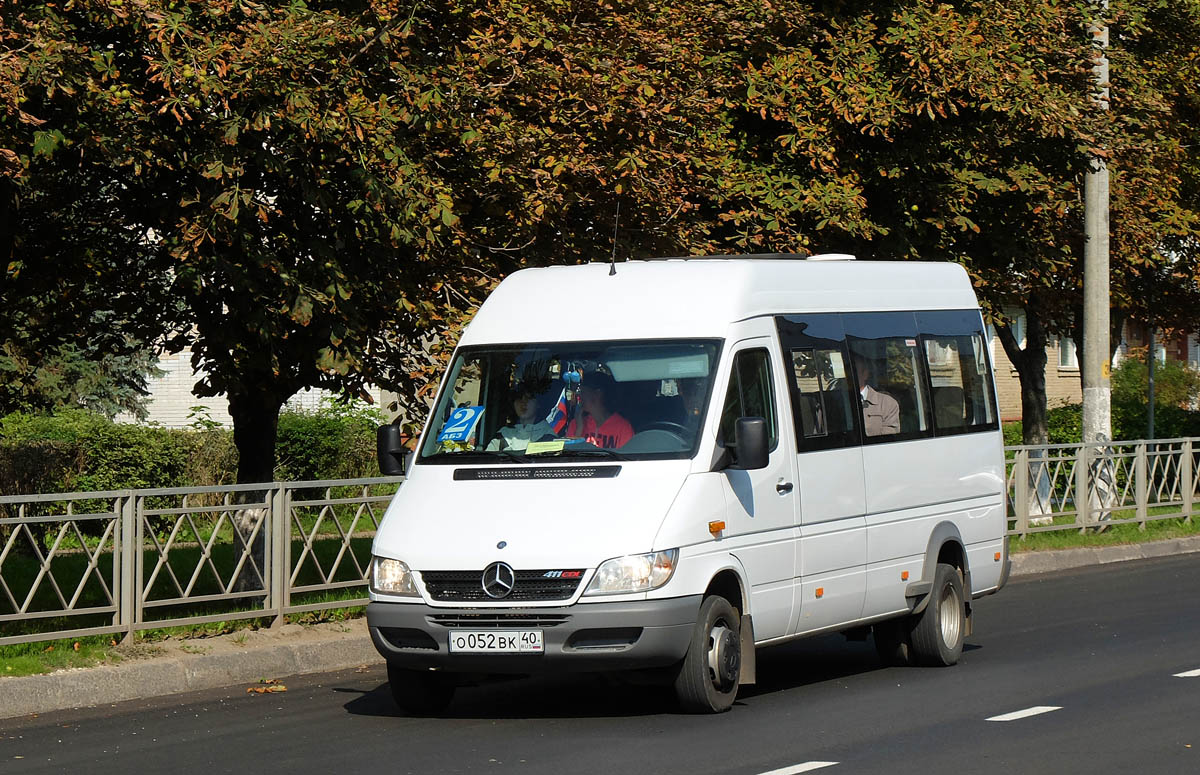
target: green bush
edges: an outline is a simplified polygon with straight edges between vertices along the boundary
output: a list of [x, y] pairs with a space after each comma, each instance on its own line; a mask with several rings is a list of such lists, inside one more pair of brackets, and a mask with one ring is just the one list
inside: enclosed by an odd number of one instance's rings
[[[1155, 390], [1156, 424], [1158, 409], [1164, 407], [1184, 408], [1193, 405], [1200, 393], [1200, 373], [1179, 360], [1156, 364], [1155, 373]], [[1111, 379], [1113, 404], [1144, 405], [1148, 400], [1148, 372], [1145, 349], [1130, 353], [1112, 373]]]
[[[1114, 441], [1132, 441], [1146, 438], [1148, 430], [1148, 412], [1145, 403], [1112, 400], [1112, 427]], [[1160, 439], [1190, 437], [1200, 437], [1200, 412], [1187, 410], [1174, 406], [1159, 406], [1156, 401], [1155, 420], [1155, 437]], [[1078, 444], [1082, 437], [1082, 406], [1078, 404], [1068, 404], [1051, 409], [1047, 414], [1048, 442], [1052, 444]], [[1005, 424], [1005, 445], [1021, 444], [1021, 423]]]
[[[236, 480], [237, 454], [231, 431], [204, 423], [187, 430], [116, 423], [86, 410], [72, 409], [49, 414], [14, 413], [0, 418], [0, 494], [130, 489], [230, 484]], [[288, 411], [281, 413], [278, 430], [276, 479], [281, 480], [336, 479], [375, 475], [375, 427], [386, 420], [377, 409], [327, 402], [314, 412]]]
[[276, 447], [276, 479], [282, 481], [297, 481], [359, 477], [379, 474], [375, 462], [375, 428], [387, 420], [379, 409], [353, 404], [349, 405], [325, 399], [317, 411], [288, 410], [280, 414]]

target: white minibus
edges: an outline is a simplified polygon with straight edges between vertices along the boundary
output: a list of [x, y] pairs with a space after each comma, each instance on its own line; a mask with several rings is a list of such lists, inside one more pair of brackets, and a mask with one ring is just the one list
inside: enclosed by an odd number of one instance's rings
[[[740, 685], [755, 681], [755, 649], [825, 632], [872, 639], [885, 663], [953, 665], [971, 631], [971, 600], [1000, 590], [1008, 577], [1003, 450], [988, 340], [968, 274], [957, 264], [858, 261], [849, 255], [679, 258], [529, 269], [512, 274], [489, 296], [461, 337], [420, 440], [374, 539], [367, 618], [373, 643], [386, 660], [393, 697], [411, 713], [437, 713], [448, 705], [457, 686], [489, 674], [532, 674], [558, 670], [629, 671], [670, 683], [685, 711], [718, 713], [731, 707]], [[400, 473], [402, 452], [395, 426], [380, 428], [380, 464], [386, 473]]]

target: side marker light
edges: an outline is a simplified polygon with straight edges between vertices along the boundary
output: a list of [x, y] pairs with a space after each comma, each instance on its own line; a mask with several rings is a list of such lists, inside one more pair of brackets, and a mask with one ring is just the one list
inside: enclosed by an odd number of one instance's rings
[[901, 572], [901, 580], [906, 582], [909, 578], [909, 571], [906, 570]]
[[815, 591], [815, 598], [822, 598], [824, 593], [824, 587], [818, 587]]

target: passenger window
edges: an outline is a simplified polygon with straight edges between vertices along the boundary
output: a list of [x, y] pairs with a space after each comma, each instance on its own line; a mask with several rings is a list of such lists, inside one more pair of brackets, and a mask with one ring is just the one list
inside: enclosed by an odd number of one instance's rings
[[898, 313], [860, 313], [844, 315], [856, 396], [863, 416], [864, 441], [890, 441], [912, 439], [932, 434], [931, 407], [924, 375], [924, 359], [919, 345], [915, 316], [910, 312]]
[[781, 343], [790, 362], [789, 383], [794, 424], [798, 450], [802, 452], [857, 446], [860, 440], [856, 415], [858, 411], [857, 401], [852, 394], [852, 378], [841, 315], [834, 313], [777, 317], [776, 323]]
[[978, 314], [973, 311], [919, 313], [924, 349], [930, 380], [935, 423], [939, 433], [959, 433], [974, 430], [991, 430], [996, 428], [995, 406], [986, 347]]
[[832, 434], [837, 434], [854, 431], [854, 423], [850, 397], [848, 373], [841, 349], [797, 348], [791, 351], [796, 407], [800, 415], [798, 419], [801, 434], [807, 439], [828, 437]]
[[777, 447], [778, 434], [775, 405], [768, 351], [761, 349], [741, 351], [735, 357], [720, 424], [718, 442], [723, 444], [734, 439], [734, 425], [740, 417], [762, 417], [766, 419], [768, 430], [770, 447], [773, 451]]

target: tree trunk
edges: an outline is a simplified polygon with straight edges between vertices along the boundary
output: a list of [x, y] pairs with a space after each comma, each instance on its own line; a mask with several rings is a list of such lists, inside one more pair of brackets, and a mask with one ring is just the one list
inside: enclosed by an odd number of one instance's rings
[[229, 395], [229, 410], [234, 426], [234, 442], [238, 452], [237, 483], [241, 484], [272, 481], [274, 477], [275, 451], [279, 412], [283, 402], [264, 392], [231, 393]]
[[[237, 484], [271, 482], [274, 474], [275, 450], [279, 411], [283, 403], [267, 391], [256, 392], [230, 392], [229, 397], [229, 409], [234, 425], [234, 440], [238, 453]], [[266, 590], [265, 536], [269, 526], [265, 523], [271, 510], [258, 506], [238, 510], [233, 517], [235, 561], [243, 563], [234, 580], [233, 589], [240, 592]], [[262, 501], [268, 494], [267, 489], [238, 492], [239, 503], [253, 503]]]
[[1022, 407], [1022, 425], [1023, 443], [1027, 445], [1045, 445], [1048, 439], [1046, 386], [1045, 375], [1047, 360], [1046, 351], [1047, 335], [1034, 304], [1026, 306], [1026, 346], [1021, 349], [1008, 325], [999, 324], [996, 329], [1007, 356], [1017, 370], [1021, 387]]
[[[1045, 373], [1047, 362], [1046, 350], [1047, 336], [1035, 304], [1026, 305], [1026, 346], [1022, 350], [1008, 325], [997, 325], [997, 332], [1007, 355], [1018, 371], [1022, 400], [1022, 422], [1023, 444], [1033, 446], [1046, 444], [1048, 439]], [[1047, 524], [1053, 519], [1049, 515], [1052, 509], [1049, 473], [1045, 461], [1045, 449], [1029, 451], [1029, 477], [1032, 487], [1029, 510], [1029, 523], [1035, 525]]]

